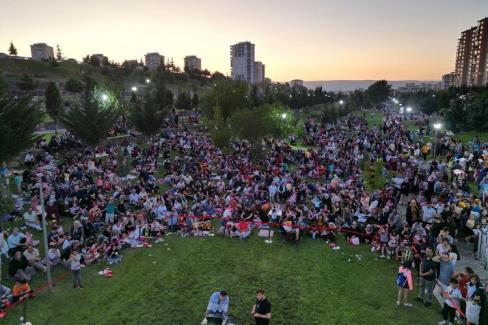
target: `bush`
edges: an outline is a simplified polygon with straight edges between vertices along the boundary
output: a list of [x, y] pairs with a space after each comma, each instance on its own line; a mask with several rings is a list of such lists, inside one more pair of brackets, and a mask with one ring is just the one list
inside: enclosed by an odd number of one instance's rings
[[79, 80], [72, 78], [70, 78], [65, 84], [65, 85], [64, 89], [69, 92], [78, 93], [82, 92], [83, 90], [83, 83]]

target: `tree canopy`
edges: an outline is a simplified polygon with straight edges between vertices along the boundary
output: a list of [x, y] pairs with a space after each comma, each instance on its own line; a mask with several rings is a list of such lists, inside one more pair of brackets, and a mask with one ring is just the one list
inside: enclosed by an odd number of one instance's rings
[[385, 80], [381, 80], [376, 82], [369, 86], [366, 92], [367, 95], [369, 100], [373, 105], [377, 105], [386, 101], [388, 98], [391, 92], [391, 85]]
[[63, 102], [59, 91], [57, 85], [53, 82], [49, 82], [45, 92], [45, 105], [46, 111], [53, 119], [57, 123], [58, 120], [63, 111]]
[[8, 95], [1, 85], [0, 87], [0, 162], [6, 162], [18, 155], [21, 151], [31, 147], [37, 138], [34, 134], [35, 129], [42, 119], [42, 113], [38, 104], [34, 102], [31, 96], [25, 96], [15, 99]]
[[86, 143], [89, 147], [94, 148], [106, 137], [107, 133], [114, 124], [120, 112], [117, 98], [109, 91], [103, 88], [95, 88], [93, 91], [85, 93], [80, 102], [76, 103], [61, 115], [60, 119], [69, 132], [70, 132]]
[[133, 95], [129, 105], [129, 119], [136, 129], [147, 136], [151, 136], [157, 134], [164, 124], [164, 119], [171, 109], [169, 104], [163, 107], [160, 104], [158, 96], [159, 92], [155, 89], [151, 88], [146, 91], [144, 98], [140, 98], [134, 95]]
[[238, 82], [226, 80], [218, 80], [214, 85], [203, 97], [200, 104], [203, 114], [206, 118], [210, 120], [214, 119], [214, 108], [219, 107], [221, 118], [226, 121], [237, 111], [240, 109], [249, 107], [249, 104], [247, 96], [248, 88], [247, 84], [243, 82]]

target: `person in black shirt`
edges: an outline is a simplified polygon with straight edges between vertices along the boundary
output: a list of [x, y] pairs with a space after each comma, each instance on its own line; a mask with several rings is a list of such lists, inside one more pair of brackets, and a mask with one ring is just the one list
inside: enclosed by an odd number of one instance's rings
[[[419, 295], [417, 298], [418, 301], [425, 302], [425, 306], [429, 306], [432, 305], [432, 301], [433, 291], [435, 284], [435, 279], [436, 263], [432, 259], [433, 255], [433, 251], [431, 247], [427, 247], [425, 251], [425, 256], [424, 256], [420, 265], [420, 279], [421, 277]], [[426, 300], [424, 300], [425, 294], [426, 296]], [[427, 292], [427, 296], [425, 293]]]
[[252, 308], [251, 314], [254, 318], [257, 325], [267, 325], [270, 323], [271, 315], [271, 303], [266, 299], [264, 289], [259, 289], [256, 293], [256, 304]]

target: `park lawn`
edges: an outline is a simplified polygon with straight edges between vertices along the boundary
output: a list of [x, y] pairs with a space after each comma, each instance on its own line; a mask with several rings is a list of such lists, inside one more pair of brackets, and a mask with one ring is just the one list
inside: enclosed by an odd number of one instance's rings
[[473, 142], [476, 138], [478, 135], [482, 143], [487, 143], [488, 141], [488, 132], [467, 131], [464, 132], [461, 132], [454, 135], [453, 137], [464, 143], [466, 143]]
[[382, 126], [384, 121], [383, 122], [384, 114], [381, 112], [366, 112], [366, 119], [368, 126], [368, 127], [372, 128], [373, 127], [377, 128]]
[[[39, 293], [35, 299], [28, 301], [26, 318], [36, 324], [200, 324], [210, 293], [224, 289], [230, 293], [230, 314], [237, 324], [252, 324], [249, 314], [256, 288], [265, 288], [273, 307], [273, 324], [433, 324], [438, 321], [437, 306], [429, 308], [417, 304], [411, 309], [396, 306], [396, 286], [397, 262], [374, 258], [367, 246], [355, 247], [346, 246], [341, 240], [341, 250], [334, 251], [321, 240], [314, 241], [307, 239], [295, 245], [276, 238], [270, 246], [254, 235], [246, 240], [231, 239], [218, 236], [203, 238], [181, 238], [174, 235], [167, 237], [166, 244], [155, 244], [152, 248], [127, 250], [122, 252], [124, 260], [121, 264], [113, 266], [113, 278], [108, 279], [96, 274], [105, 266], [98, 264], [82, 269], [85, 289], [72, 289], [70, 277], [57, 284], [52, 295], [46, 291]], [[6, 324], [17, 324], [23, 308], [18, 306], [9, 311], [8, 317], [2, 321]], [[362, 260], [356, 259], [355, 254], [362, 254]], [[58, 274], [64, 272], [58, 268]]]

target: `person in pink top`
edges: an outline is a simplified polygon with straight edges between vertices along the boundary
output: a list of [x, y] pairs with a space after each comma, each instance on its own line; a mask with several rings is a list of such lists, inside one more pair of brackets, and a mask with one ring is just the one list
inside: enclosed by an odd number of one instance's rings
[[409, 291], [413, 290], [413, 286], [412, 275], [409, 263], [403, 263], [399, 268], [397, 279], [397, 285], [399, 289], [397, 301], [397, 305], [400, 306], [402, 297], [403, 297], [403, 305], [406, 307], [412, 307], [413, 305], [408, 302], [408, 295]]

